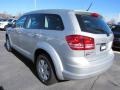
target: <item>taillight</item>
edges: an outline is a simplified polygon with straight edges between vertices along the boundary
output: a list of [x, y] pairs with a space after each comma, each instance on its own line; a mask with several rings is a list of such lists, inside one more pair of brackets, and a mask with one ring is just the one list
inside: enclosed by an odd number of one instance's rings
[[66, 40], [69, 46], [72, 50], [90, 50], [95, 48], [94, 41], [94, 39], [90, 37], [79, 35], [68, 35], [70, 36], [66, 36]]

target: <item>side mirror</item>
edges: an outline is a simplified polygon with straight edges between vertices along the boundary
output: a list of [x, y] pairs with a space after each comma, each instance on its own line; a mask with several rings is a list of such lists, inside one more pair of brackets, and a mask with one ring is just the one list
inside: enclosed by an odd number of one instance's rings
[[15, 22], [13, 25], [12, 23], [12, 28], [15, 28], [16, 26]]
[[12, 24], [10, 22], [7, 26], [7, 28], [12, 27]]
[[13, 24], [14, 23], [9, 23], [7, 26], [7, 28], [11, 28], [9, 27], [14, 28], [16, 27], [15, 23]]

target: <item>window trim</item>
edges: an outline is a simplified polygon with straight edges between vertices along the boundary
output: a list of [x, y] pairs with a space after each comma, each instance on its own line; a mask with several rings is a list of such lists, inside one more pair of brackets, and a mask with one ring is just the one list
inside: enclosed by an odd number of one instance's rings
[[[29, 14], [27, 16], [26, 14], [27, 18], [24, 24], [24, 28], [27, 29], [32, 29], [30, 28], [26, 28], [27, 23], [28, 25], [28, 21], [30, 17], [30, 16], [35, 15], [43, 15], [43, 16], [45, 20], [45, 16], [50, 15], [54, 15], [58, 16], [61, 20], [63, 28], [59, 30], [55, 29], [57, 30], [53, 29], [49, 29], [45, 28], [45, 26], [42, 28], [40, 29], [43, 30], [49, 30], [50, 32], [50, 30], [54, 31], [52, 30], [57, 31], [63, 31], [65, 28], [62, 17], [61, 16], [57, 14], [53, 14], [41, 13], [33, 13], [35, 14]], [[45, 24], [45, 22], [43, 23]], [[38, 27], [38, 29], [39, 29], [39, 28]]]

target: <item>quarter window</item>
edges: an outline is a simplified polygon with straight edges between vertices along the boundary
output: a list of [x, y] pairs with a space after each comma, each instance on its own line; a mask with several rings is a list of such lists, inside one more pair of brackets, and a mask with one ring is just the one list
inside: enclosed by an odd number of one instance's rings
[[46, 14], [45, 17], [45, 26], [44, 24], [45, 29], [52, 30], [63, 30], [64, 28], [62, 21], [62, 20], [59, 15], [51, 14]]

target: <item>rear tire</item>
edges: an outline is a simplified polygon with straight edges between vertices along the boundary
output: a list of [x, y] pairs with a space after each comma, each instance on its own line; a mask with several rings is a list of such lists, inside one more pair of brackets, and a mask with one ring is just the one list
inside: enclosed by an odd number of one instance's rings
[[42, 83], [46, 85], [50, 85], [56, 83], [57, 81], [56, 77], [55, 76], [54, 69], [51, 62], [50, 63], [51, 59], [48, 55], [44, 54], [39, 54], [37, 57], [36, 65], [36, 69], [38, 77]]

